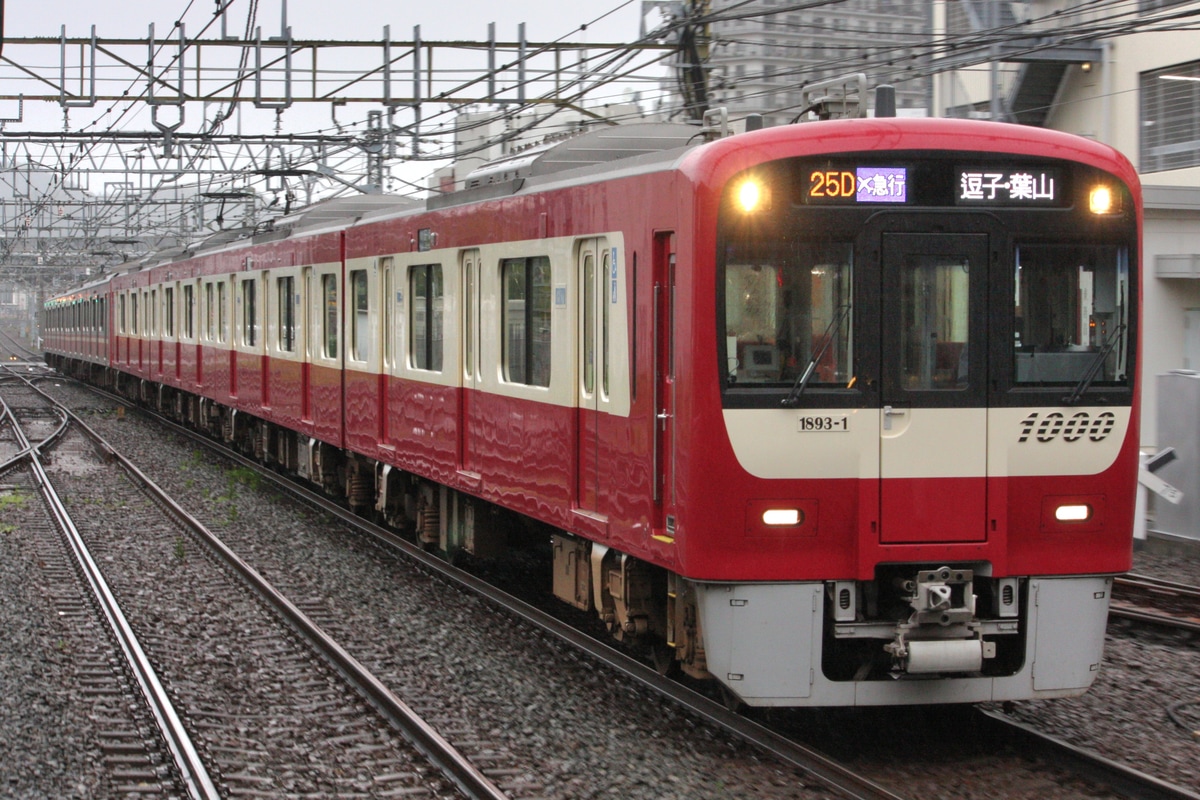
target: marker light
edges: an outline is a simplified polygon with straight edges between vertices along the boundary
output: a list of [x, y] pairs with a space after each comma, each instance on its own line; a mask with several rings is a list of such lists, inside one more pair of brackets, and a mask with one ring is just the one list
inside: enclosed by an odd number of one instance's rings
[[1089, 209], [1093, 214], [1100, 215], [1104, 215], [1113, 213], [1118, 210], [1116, 203], [1116, 199], [1111, 188], [1107, 186], [1097, 186], [1092, 189], [1089, 194]]
[[747, 179], [740, 184], [735, 192], [738, 204], [744, 212], [749, 213], [769, 208], [770, 202], [769, 191], [755, 179]]
[[798, 526], [803, 518], [799, 509], [769, 509], [764, 511], [762, 517], [763, 523], [769, 526]]
[[1090, 506], [1081, 504], [1065, 505], [1057, 507], [1055, 511], [1055, 519], [1061, 522], [1078, 522], [1088, 520], [1091, 516], [1092, 510]]

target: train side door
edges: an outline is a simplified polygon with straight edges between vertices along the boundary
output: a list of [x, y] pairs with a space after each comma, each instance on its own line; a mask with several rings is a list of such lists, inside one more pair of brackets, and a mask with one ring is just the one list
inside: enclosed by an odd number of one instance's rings
[[459, 471], [478, 474], [477, 464], [472, 445], [473, 433], [476, 429], [472, 410], [481, 381], [480, 362], [480, 310], [481, 302], [479, 249], [464, 250], [460, 257], [460, 277], [462, 289], [461, 329], [462, 365], [462, 385], [459, 395]]
[[653, 257], [654, 351], [654, 471], [655, 527], [673, 537], [675, 528], [673, 515], [665, 513], [674, 505], [674, 464], [675, 368], [674, 361], [676, 240], [673, 231], [655, 232]]
[[311, 266], [302, 267], [297, 308], [299, 318], [297, 322], [299, 333], [297, 343], [301, 349], [300, 378], [300, 416], [303, 422], [312, 422], [311, 385], [311, 369], [313, 348], [311, 299], [313, 290], [313, 270]]
[[987, 233], [886, 233], [882, 233], [882, 290], [884, 299], [881, 316], [880, 543], [969, 542], [986, 540], [987, 354], [987, 290], [989, 239]]
[[579, 241], [576, 258], [578, 287], [577, 382], [576, 508], [585, 511], [604, 513], [601, 503], [603, 486], [602, 443], [602, 428], [609, 409], [609, 340], [612, 297], [615, 292], [615, 254], [604, 237]]

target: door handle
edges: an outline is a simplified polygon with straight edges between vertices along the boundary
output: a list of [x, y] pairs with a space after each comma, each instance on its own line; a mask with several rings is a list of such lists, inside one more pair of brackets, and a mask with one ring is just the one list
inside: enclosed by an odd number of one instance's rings
[[673, 415], [669, 413], [665, 408], [656, 415], [656, 418], [661, 421], [662, 429], [666, 430], [667, 421], [671, 419]]
[[892, 430], [892, 417], [897, 416], [902, 416], [906, 414], [907, 409], [899, 408], [890, 405], [886, 405], [882, 407], [883, 419], [883, 430], [888, 431]]

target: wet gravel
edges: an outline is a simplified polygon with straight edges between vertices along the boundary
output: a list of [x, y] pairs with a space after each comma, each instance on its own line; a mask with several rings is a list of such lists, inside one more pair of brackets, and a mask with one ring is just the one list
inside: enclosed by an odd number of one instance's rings
[[[1039, 729], [1181, 786], [1200, 792], [1200, 635], [1164, 632], [1113, 619], [1109, 625], [1103, 666], [1090, 692], [1078, 698], [1015, 703], [1010, 707], [1012, 716]], [[1200, 546], [1151, 539], [1135, 550], [1133, 572], [1200, 587]]]

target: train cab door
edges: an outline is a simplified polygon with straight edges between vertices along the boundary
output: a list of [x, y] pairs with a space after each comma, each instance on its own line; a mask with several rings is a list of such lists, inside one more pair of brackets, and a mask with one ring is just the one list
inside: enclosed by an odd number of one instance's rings
[[880, 486], [880, 541], [884, 544], [939, 542], [976, 542], [986, 540], [987, 498], [987, 303], [989, 240], [988, 233], [883, 233], [880, 259], [883, 303], [881, 307]]
[[481, 383], [480, 324], [481, 293], [480, 256], [478, 248], [462, 251], [460, 258], [460, 278], [462, 289], [461, 327], [462, 341], [462, 387], [459, 393], [459, 424], [458, 429], [459, 471], [474, 476], [478, 475], [478, 465], [474, 450], [474, 435], [478, 428], [473, 411]]
[[580, 240], [576, 255], [578, 291], [577, 343], [576, 508], [582, 511], [598, 513], [601, 487], [600, 430], [603, 409], [605, 345], [607, 303], [604, 289], [611, 257], [604, 238]]

